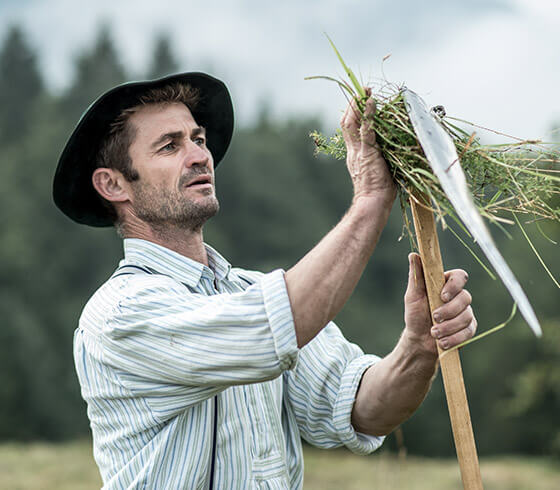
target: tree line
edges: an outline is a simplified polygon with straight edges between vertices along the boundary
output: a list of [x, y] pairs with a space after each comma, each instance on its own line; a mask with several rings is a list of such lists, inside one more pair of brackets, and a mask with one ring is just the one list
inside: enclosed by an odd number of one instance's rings
[[[74, 79], [61, 93], [54, 93], [46, 84], [35, 47], [30, 44], [21, 26], [12, 26], [0, 46], [0, 170], [2, 230], [0, 244], [1, 310], [0, 345], [0, 440], [60, 440], [88, 435], [88, 420], [73, 367], [72, 336], [82, 307], [98, 286], [111, 274], [122, 256], [122, 244], [113, 230], [78, 226], [61, 214], [52, 203], [51, 184], [58, 157], [68, 136], [86, 107], [105, 90], [130, 78], [130, 73], [118, 56], [109, 27], [102, 26], [95, 41], [76, 58]], [[288, 269], [328, 231], [346, 211], [351, 199], [350, 182], [342, 163], [315, 156], [309, 131], [321, 128], [321, 121], [312, 116], [274, 120], [264, 108], [254, 122], [237, 128], [232, 145], [217, 172], [217, 191], [221, 204], [220, 214], [207, 225], [205, 239], [237, 266], [267, 271], [280, 267]], [[545, 339], [536, 341], [518, 315], [505, 330], [465, 349], [461, 355], [478, 449], [483, 454], [510, 452], [560, 455], [560, 322], [558, 290], [545, 274], [522, 236], [512, 229], [513, 240], [495, 233], [500, 249], [526, 289], [544, 327]], [[402, 217], [396, 204], [378, 247], [355, 292], [337, 320], [346, 336], [369, 352], [384, 355], [393, 347], [403, 327], [402, 299], [406, 285], [409, 242], [402, 236]], [[482, 331], [504, 320], [511, 309], [511, 300], [499, 282], [493, 282], [458, 242], [443, 231], [440, 236], [446, 268], [462, 267], [470, 271], [469, 287]], [[440, 376], [419, 411], [403, 425], [404, 443], [410, 453], [429, 455], [452, 455], [453, 444]], [[192, 69], [177, 62], [171, 39], [162, 35], [154, 40], [152, 60], [144, 74], [147, 79]], [[553, 272], [560, 272], [559, 248], [528, 225], [532, 237]], [[560, 240], [560, 226], [544, 223], [541, 228], [552, 240]], [[395, 444], [389, 437], [387, 448]]]

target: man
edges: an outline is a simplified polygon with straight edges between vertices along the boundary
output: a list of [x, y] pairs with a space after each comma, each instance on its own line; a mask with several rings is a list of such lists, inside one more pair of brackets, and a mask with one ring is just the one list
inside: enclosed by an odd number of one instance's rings
[[235, 268], [203, 241], [203, 224], [218, 211], [214, 169], [224, 155], [233, 131], [233, 111], [228, 91], [220, 81], [202, 73], [184, 73], [156, 81], [126, 84], [107, 92], [88, 109], [70, 138], [61, 157], [54, 182], [54, 198], [60, 209], [77, 222], [98, 226], [115, 225], [124, 239], [125, 257], [114, 275], [91, 297], [82, 314], [74, 340], [75, 363], [92, 427], [95, 457], [106, 488], [302, 488], [303, 466], [300, 437], [319, 447], [345, 446], [358, 453], [369, 453], [381, 445], [384, 436], [413, 413], [427, 393], [437, 365], [436, 341], [445, 349], [471, 337], [476, 328], [464, 270], [448, 271], [441, 297], [446, 303], [434, 313], [437, 323], [432, 327], [419, 256], [411, 253], [408, 288], [405, 297], [405, 329], [394, 350], [383, 359], [367, 355], [346, 340], [331, 321], [348, 299], [373, 251], [395, 197], [395, 187], [375, 140], [370, 120], [376, 108], [368, 99], [363, 119], [351, 104], [340, 121], [348, 152], [347, 164], [354, 188], [353, 203], [338, 225], [291, 269], [263, 274]]

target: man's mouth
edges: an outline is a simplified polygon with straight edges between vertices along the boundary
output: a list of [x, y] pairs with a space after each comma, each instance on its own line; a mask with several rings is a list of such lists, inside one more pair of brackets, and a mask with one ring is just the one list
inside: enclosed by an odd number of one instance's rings
[[196, 177], [189, 181], [186, 185], [186, 187], [190, 188], [191, 187], [201, 187], [212, 186], [212, 180], [210, 175], [208, 174], [203, 174]]

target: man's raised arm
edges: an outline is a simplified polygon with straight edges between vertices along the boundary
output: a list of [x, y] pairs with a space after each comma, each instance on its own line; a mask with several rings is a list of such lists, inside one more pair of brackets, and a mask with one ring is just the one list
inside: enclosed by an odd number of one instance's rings
[[[364, 117], [360, 116], [354, 101], [349, 105], [341, 121], [342, 132], [347, 146], [347, 164], [354, 189], [354, 198], [346, 215], [315, 247], [287, 272], [285, 277], [294, 319], [298, 347], [304, 346], [338, 313], [353, 291], [374, 249], [388, 218], [396, 192], [396, 188], [376, 141], [372, 120], [375, 109], [374, 101], [370, 98], [367, 102]], [[411, 254], [409, 280], [405, 301], [405, 328], [399, 341], [391, 353], [364, 372], [352, 413], [352, 424], [357, 431], [373, 435], [385, 435], [410, 416], [425, 397], [437, 368], [437, 341], [443, 349], [452, 347], [474, 335], [477, 323], [470, 306], [471, 296], [464, 288], [467, 278], [466, 272], [459, 270], [445, 272], [446, 283], [442, 292], [443, 305], [435, 313], [437, 324], [432, 326], [420, 258], [417, 254]]]
[[341, 121], [342, 132], [347, 146], [347, 165], [355, 192], [352, 203], [344, 218], [315, 247], [287, 272], [285, 278], [295, 325], [298, 347], [304, 346], [338, 313], [353, 291], [374, 249], [382, 230], [386, 223], [396, 194], [396, 187], [376, 142], [372, 119], [375, 109], [374, 99], [370, 98], [366, 104], [365, 115], [361, 116], [354, 102], [349, 105]]

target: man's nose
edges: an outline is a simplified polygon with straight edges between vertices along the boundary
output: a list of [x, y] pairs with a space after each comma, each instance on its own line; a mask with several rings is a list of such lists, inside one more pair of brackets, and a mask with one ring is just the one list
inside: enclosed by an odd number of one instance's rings
[[196, 166], [204, 166], [208, 167], [210, 158], [208, 153], [205, 149], [193, 142], [189, 143], [190, 149], [187, 155], [185, 165], [189, 167]]

